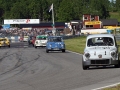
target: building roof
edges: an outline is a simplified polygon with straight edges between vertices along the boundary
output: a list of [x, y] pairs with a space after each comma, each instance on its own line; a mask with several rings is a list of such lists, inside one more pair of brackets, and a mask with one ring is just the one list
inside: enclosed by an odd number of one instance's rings
[[72, 20], [70, 21], [72, 25], [76, 25], [84, 23], [83, 22], [83, 20]]
[[118, 23], [117, 19], [100, 19], [101, 23], [102, 21], [103, 26], [114, 26], [118, 25]]

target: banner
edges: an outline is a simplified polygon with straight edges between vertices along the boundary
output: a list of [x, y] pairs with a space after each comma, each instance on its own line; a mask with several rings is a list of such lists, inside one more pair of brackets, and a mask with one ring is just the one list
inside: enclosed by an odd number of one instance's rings
[[86, 24], [84, 25], [94, 25], [101, 24], [101, 21], [88, 21], [84, 23]]
[[10, 24], [4, 24], [6, 25], [2, 25], [3, 29], [9, 29], [10, 28]]
[[4, 22], [4, 24], [39, 24], [40, 22], [40, 20], [38, 19], [5, 19]]

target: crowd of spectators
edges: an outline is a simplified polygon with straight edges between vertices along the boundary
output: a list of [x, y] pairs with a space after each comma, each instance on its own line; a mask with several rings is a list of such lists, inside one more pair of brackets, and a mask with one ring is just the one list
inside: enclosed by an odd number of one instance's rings
[[47, 29], [23, 29], [15, 28], [17, 29], [12, 29], [2, 30], [0, 31], [6, 35], [15, 36], [35, 36], [39, 35], [48, 34], [47, 31], [51, 31]]

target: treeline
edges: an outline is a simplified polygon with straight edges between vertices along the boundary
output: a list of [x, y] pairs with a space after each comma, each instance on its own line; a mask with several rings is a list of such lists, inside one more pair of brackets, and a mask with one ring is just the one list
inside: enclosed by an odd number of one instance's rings
[[49, 13], [49, 8], [53, 2], [54, 6], [54, 13], [55, 21], [64, 21], [77, 20], [82, 19], [82, 15], [85, 14], [92, 14], [99, 15], [101, 19], [105, 19], [110, 17], [109, 11], [110, 12], [119, 12], [120, 8], [120, 0], [116, 0], [116, 2], [114, 2], [114, 0], [111, 2], [108, 0], [0, 0], [0, 22], [1, 22], [5, 19], [41, 19], [41, 21], [50, 21], [52, 20], [51, 15], [52, 15], [50, 11]]

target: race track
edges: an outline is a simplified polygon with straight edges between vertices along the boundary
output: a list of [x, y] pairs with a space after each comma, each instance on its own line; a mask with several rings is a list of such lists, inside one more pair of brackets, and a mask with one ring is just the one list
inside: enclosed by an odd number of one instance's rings
[[106, 85], [112, 84], [113, 83], [120, 82], [120, 68], [115, 68], [111, 67], [105, 68], [102, 67], [92, 68], [88, 70], [83, 70], [82, 67], [82, 59], [81, 55], [66, 51], [65, 53], [59, 52], [53, 52], [47, 53], [45, 52], [45, 48], [39, 48], [35, 49], [34, 47], [26, 45], [28, 44], [24, 42], [17, 42], [19, 43], [15, 43], [11, 44], [11, 48], [6, 47], [4, 48], [0, 48], [0, 90], [89, 90], [100, 87]]

